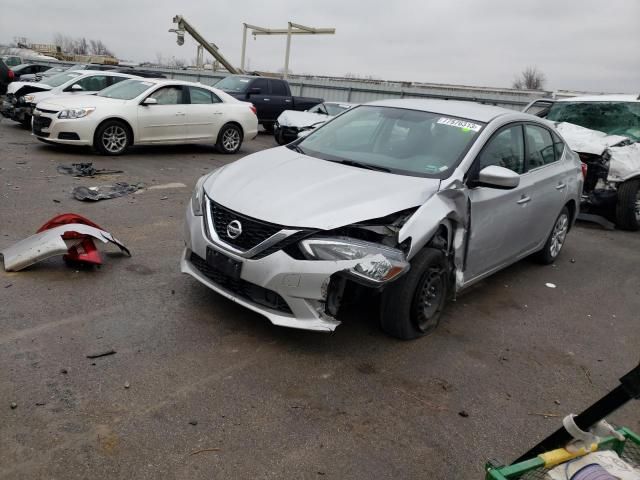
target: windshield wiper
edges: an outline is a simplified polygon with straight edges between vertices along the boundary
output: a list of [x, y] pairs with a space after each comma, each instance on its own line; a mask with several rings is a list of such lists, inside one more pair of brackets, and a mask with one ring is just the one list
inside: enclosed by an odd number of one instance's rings
[[378, 166], [349, 160], [333, 160], [331, 161], [345, 165], [366, 169], [378, 171], [390, 173], [392, 171], [385, 167]]
[[293, 145], [289, 144], [291, 145], [287, 145], [287, 148], [302, 154], [305, 154], [305, 152], [302, 148], [297, 145]]

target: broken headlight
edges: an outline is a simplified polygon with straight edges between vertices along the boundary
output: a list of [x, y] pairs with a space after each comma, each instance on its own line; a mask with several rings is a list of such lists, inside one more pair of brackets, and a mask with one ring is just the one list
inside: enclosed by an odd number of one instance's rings
[[81, 118], [85, 117], [94, 111], [96, 107], [87, 107], [89, 108], [70, 109], [66, 109], [61, 111], [58, 115], [58, 119], [74, 119]]
[[313, 260], [340, 261], [350, 261], [353, 265], [347, 270], [351, 275], [375, 283], [384, 283], [396, 278], [409, 269], [409, 264], [403, 252], [394, 248], [387, 247], [374, 243], [346, 237], [336, 237], [334, 238], [312, 238], [301, 241], [300, 246], [306, 258]]

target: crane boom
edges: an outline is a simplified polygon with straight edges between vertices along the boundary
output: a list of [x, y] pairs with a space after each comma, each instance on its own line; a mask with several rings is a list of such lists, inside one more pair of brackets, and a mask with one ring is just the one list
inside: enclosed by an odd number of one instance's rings
[[184, 31], [188, 32], [191, 36], [221, 64], [232, 74], [236, 74], [243, 73], [242, 70], [235, 68], [220, 52], [216, 47], [207, 42], [201, 34], [181, 15], [176, 15], [173, 19], [173, 23], [177, 24], [178, 28], [177, 30], [169, 30], [178, 34], [178, 42], [180, 45], [180, 35], [184, 36]]

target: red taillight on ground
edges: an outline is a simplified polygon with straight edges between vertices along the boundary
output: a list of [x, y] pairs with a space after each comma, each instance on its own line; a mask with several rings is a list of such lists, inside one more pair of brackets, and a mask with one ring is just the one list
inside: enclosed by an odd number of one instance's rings
[[15, 76], [14, 72], [10, 69], [8, 71], [8, 78], [10, 82], [15, 80]]
[[587, 181], [586, 180], [587, 176], [588, 166], [586, 163], [581, 163], [581, 168], [582, 170], [583, 180]]
[[250, 108], [252, 112], [256, 115], [257, 115], [257, 111], [256, 107], [252, 104], [250, 104]]

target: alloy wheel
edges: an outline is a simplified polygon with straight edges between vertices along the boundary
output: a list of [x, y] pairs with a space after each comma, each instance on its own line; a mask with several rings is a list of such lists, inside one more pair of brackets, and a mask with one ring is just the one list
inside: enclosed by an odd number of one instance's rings
[[564, 212], [558, 218], [554, 226], [552, 233], [550, 245], [550, 254], [552, 258], [557, 257], [561, 250], [565, 241], [568, 230], [569, 221], [567, 216]]
[[225, 150], [230, 152], [235, 150], [239, 147], [240, 141], [240, 134], [238, 130], [234, 128], [229, 128], [224, 131], [222, 139], [222, 144]]
[[119, 125], [113, 125], [104, 130], [102, 137], [102, 144], [109, 153], [119, 153], [127, 146], [127, 133], [123, 127]]

